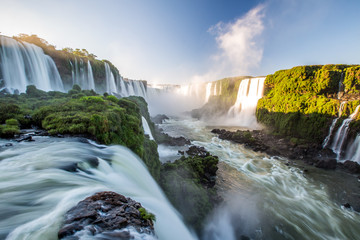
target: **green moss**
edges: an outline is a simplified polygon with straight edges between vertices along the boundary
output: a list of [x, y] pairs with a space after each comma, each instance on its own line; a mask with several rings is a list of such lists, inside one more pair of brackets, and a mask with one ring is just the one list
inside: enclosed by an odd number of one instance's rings
[[156, 218], [154, 214], [150, 213], [146, 210], [147, 209], [142, 208], [137, 209], [139, 210], [141, 218], [145, 220], [152, 220], [150, 221], [155, 222], [156, 220]]
[[218, 158], [210, 155], [202, 157], [198, 156], [182, 158], [172, 163], [164, 163], [161, 169], [161, 173], [160, 184], [169, 199], [175, 207], [184, 217], [185, 222], [197, 230], [200, 231], [207, 216], [214, 208], [214, 199], [216, 195], [216, 191], [212, 187], [211, 178], [214, 178], [217, 170]]
[[104, 97], [97, 94], [90, 90], [82, 90], [75, 86], [69, 93], [50, 92], [48, 93], [37, 89], [33, 86], [28, 86], [27, 94], [15, 95], [4, 95], [0, 96], [0, 124], [7, 123], [1, 126], [1, 137], [12, 137], [19, 132], [19, 122], [22, 127], [38, 126], [43, 128], [53, 135], [59, 134], [82, 135], [95, 139], [100, 143], [107, 144], [120, 144], [129, 148], [143, 160], [147, 166], [151, 174], [158, 180], [160, 175], [160, 163], [157, 151], [157, 145], [155, 142], [145, 138], [142, 126], [141, 114], [148, 115], [147, 106], [142, 103], [141, 108], [144, 113], [140, 113], [140, 108], [138, 104], [145, 100], [136, 97], [117, 99], [112, 96]]
[[[303, 66], [295, 67], [291, 69], [278, 71], [273, 74], [266, 77], [265, 84], [265, 94], [263, 98], [258, 101], [256, 115], [259, 122], [267, 126], [276, 133], [313, 142], [314, 141], [320, 143], [326, 136], [333, 118], [338, 116], [340, 103], [337, 97], [340, 82], [345, 73], [344, 85], [349, 94], [350, 92], [357, 89], [356, 76], [357, 67], [342, 65], [329, 65], [319, 66]], [[358, 101], [346, 103], [342, 116], [348, 116], [355, 108]], [[351, 78], [351, 72], [355, 77]], [[347, 83], [349, 80], [351, 84]]]
[[15, 134], [19, 134], [20, 133], [19, 124], [17, 120], [15, 119], [7, 119], [5, 125], [0, 125], [0, 137], [6, 138], [10, 138], [14, 137]]

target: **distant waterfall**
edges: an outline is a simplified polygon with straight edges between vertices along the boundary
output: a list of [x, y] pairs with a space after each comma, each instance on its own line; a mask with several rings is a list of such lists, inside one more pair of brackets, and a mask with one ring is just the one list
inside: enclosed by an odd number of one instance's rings
[[357, 116], [359, 114], [360, 106], [360, 105], [358, 106], [357, 106], [354, 112], [348, 117], [350, 118], [345, 119], [342, 124], [337, 131], [334, 138], [331, 148], [333, 151], [333, 152], [337, 154], [337, 160], [340, 160], [342, 150], [344, 142], [347, 136], [349, 130], [349, 126], [350, 122], [354, 120]]
[[330, 127], [329, 132], [322, 145], [323, 148], [327, 147], [328, 144], [330, 139], [331, 139], [331, 136], [334, 129], [337, 121], [340, 118], [335, 118], [332, 123]]
[[211, 83], [207, 83], [206, 88], [205, 104], [207, 102], [208, 102], [209, 99], [211, 95], [211, 91], [212, 83], [210, 82]]
[[118, 93], [115, 82], [115, 79], [113, 74], [110, 68], [108, 63], [105, 62], [104, 64], [105, 68], [106, 82], [106, 92], [110, 94], [117, 93]]
[[95, 89], [95, 84], [94, 80], [93, 73], [90, 61], [88, 61], [87, 68], [88, 71], [87, 72], [88, 85], [88, 89], [96, 90]]
[[7, 88], [12, 94], [16, 89], [20, 92], [26, 92], [26, 85], [33, 85], [42, 90], [49, 91], [51, 90], [64, 91], [63, 84], [60, 75], [52, 58], [45, 54], [41, 48], [29, 43], [17, 41], [11, 38], [3, 36], [0, 36], [0, 88]]
[[229, 109], [228, 113], [228, 117], [233, 117], [237, 120], [239, 124], [249, 126], [256, 123], [255, 113], [258, 100], [263, 96], [264, 82], [266, 78], [251, 78], [242, 80], [240, 84], [235, 104]]
[[356, 162], [358, 162], [360, 165], [360, 133], [356, 138], [355, 140], [347, 151], [346, 159]]
[[339, 112], [338, 117], [334, 119], [330, 127], [329, 132], [322, 145], [323, 148], [327, 147], [327, 145], [328, 145], [334, 130], [336, 123], [341, 116], [346, 102], [344, 101], [345, 102], [341, 102], [339, 109]]
[[152, 134], [148, 123], [146, 119], [144, 119], [146, 118], [142, 116], [142, 123], [145, 135], [148, 135], [150, 140], [154, 140], [154, 138]]
[[86, 89], [88, 90], [92, 89], [95, 90], [95, 84], [92, 69], [91, 64], [89, 60], [88, 60], [86, 65], [81, 57], [79, 61], [79, 63], [77, 58], [75, 58], [74, 63], [73, 65], [71, 61], [70, 60], [70, 64], [72, 68], [72, 75], [73, 85], [78, 84], [82, 89]]

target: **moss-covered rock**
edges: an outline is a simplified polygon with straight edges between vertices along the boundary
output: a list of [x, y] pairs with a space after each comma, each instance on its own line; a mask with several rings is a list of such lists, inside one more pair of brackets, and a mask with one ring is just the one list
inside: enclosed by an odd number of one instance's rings
[[197, 231], [200, 231], [207, 216], [214, 208], [217, 198], [216, 191], [213, 187], [215, 183], [215, 178], [217, 169], [218, 158], [207, 153], [207, 154], [200, 156], [190, 156], [181, 158], [172, 163], [166, 163], [162, 165], [161, 172], [160, 184], [171, 202], [184, 217], [186, 223]]
[[15, 137], [14, 136], [15, 134], [19, 134], [20, 132], [19, 126], [19, 122], [15, 119], [7, 119], [4, 125], [0, 125], [0, 137], [7, 138]]
[[[360, 100], [360, 96], [355, 94], [359, 87], [358, 78], [359, 66], [337, 65], [316, 65], [314, 66], [301, 66], [286, 70], [281, 70], [267, 76], [265, 82], [265, 93], [263, 98], [258, 101], [256, 116], [259, 122], [267, 126], [275, 133], [314, 142], [321, 143], [327, 134], [328, 130], [333, 118], [339, 116], [339, 108], [342, 101], [347, 101], [342, 112], [343, 117], [349, 116], [355, 109], [358, 104], [357, 98]], [[342, 96], [338, 96], [338, 92], [343, 92]], [[352, 125], [357, 125], [355, 121]]]
[[[19, 131], [19, 124], [24, 127], [34, 126], [42, 128], [46, 130], [53, 135], [59, 134], [82, 135], [92, 138], [103, 144], [120, 144], [129, 148], [141, 158], [148, 167], [151, 174], [158, 180], [160, 175], [160, 164], [156, 142], [146, 138], [143, 131], [141, 118], [142, 114], [149, 116], [143, 99], [135, 97], [118, 99], [113, 96], [106, 96], [96, 95], [93, 91], [85, 90], [81, 90], [80, 87], [75, 85], [69, 93], [49, 92], [49, 93], [39, 90], [34, 86], [28, 86], [26, 94], [16, 95], [5, 95], [0, 97], [0, 113], [5, 113], [0, 117], [1, 131], [1, 137], [11, 137]], [[15, 127], [14, 121], [18, 122]], [[12, 120], [6, 120], [10, 118], [15, 118]], [[142, 103], [141, 108], [138, 103]]]

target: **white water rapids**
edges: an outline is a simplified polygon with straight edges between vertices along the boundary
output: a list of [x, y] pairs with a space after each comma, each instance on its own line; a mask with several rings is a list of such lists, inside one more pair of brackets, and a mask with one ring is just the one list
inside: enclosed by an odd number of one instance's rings
[[[57, 233], [62, 222], [64, 213], [86, 197], [100, 191], [113, 191], [124, 195], [138, 201], [147, 209], [156, 215], [155, 231], [159, 239], [196, 239], [185, 226], [145, 167], [141, 160], [128, 149], [120, 146], [97, 146], [74, 139], [60, 139], [41, 137], [35, 137], [35, 142], [14, 143], [14, 146], [8, 147], [2, 146], [8, 141], [0, 140], [0, 168], [0, 239], [31, 239], [36, 240], [47, 239], [57, 239]], [[70, 168], [76, 163], [80, 170], [76, 172], [66, 171], [62, 169]], [[93, 166], [98, 160], [99, 166]]]
[[[182, 135], [192, 140], [194, 144], [205, 147], [211, 153], [218, 156], [220, 161], [218, 173], [217, 185], [218, 191], [223, 192], [225, 203], [215, 211], [213, 217], [209, 219], [203, 235], [203, 239], [210, 240], [230, 239], [228, 240], [239, 239], [243, 235], [255, 239], [358, 239], [360, 235], [360, 215], [352, 210], [343, 208], [331, 199], [328, 186], [304, 174], [301, 169], [295, 166], [288, 166], [284, 164], [289, 160], [270, 157], [261, 153], [257, 153], [245, 148], [241, 145], [220, 139], [210, 132], [211, 128], [206, 127], [203, 122], [191, 120], [171, 120], [159, 126], [172, 136]], [[328, 177], [329, 173], [319, 173], [321, 179]], [[324, 171], [313, 168], [309, 171]], [[339, 182], [342, 180], [335, 177]], [[339, 192], [346, 190], [342, 188]]]

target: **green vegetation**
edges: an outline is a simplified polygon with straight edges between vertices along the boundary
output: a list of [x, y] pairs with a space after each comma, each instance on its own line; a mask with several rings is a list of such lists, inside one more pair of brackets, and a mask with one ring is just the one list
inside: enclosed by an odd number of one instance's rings
[[7, 119], [4, 125], [0, 125], [0, 137], [5, 138], [9, 138], [14, 137], [15, 134], [19, 134], [20, 132], [19, 126], [19, 122], [15, 119]]
[[354, 67], [350, 67], [345, 70], [345, 78], [343, 83], [346, 91], [350, 93], [359, 94], [360, 92], [360, 66], [352, 66]]
[[[52, 92], [45, 92], [38, 89], [34, 86], [28, 86], [26, 94], [14, 95], [4, 95], [0, 96], [0, 124], [4, 124], [1, 128], [1, 135], [11, 137], [19, 131], [18, 124], [23, 128], [35, 126], [45, 129], [52, 135], [62, 134], [81, 135], [92, 138], [103, 144], [120, 144], [128, 147], [142, 159], [148, 167], [155, 179], [158, 179], [160, 175], [160, 163], [157, 151], [157, 145], [155, 142], [145, 138], [143, 130], [140, 109], [138, 104], [146, 105], [144, 99], [135, 97], [118, 99], [113, 96], [104, 97], [90, 90], [81, 90], [79, 86], [75, 85], [68, 93]], [[145, 108], [141, 111], [148, 111]]]
[[207, 215], [211, 212], [214, 206], [214, 198], [216, 198], [216, 191], [213, 187], [213, 178], [215, 178], [217, 169], [218, 158], [210, 155], [205, 156], [195, 156], [183, 157], [172, 163], [166, 163], [162, 165], [160, 183], [164, 191], [172, 203], [184, 217], [186, 223], [198, 231], [200, 231]]
[[142, 208], [137, 209], [139, 210], [141, 218], [145, 220], [152, 220], [150, 221], [155, 222], [156, 220], [156, 218], [154, 214], [150, 213], [146, 210], [147, 209]]
[[[338, 117], [340, 102], [337, 98], [339, 87], [339, 83], [343, 78], [344, 99], [360, 98], [357, 94], [360, 88], [359, 79], [359, 66], [335, 65], [325, 65], [323, 66], [303, 66], [295, 67], [291, 69], [278, 71], [273, 74], [266, 77], [265, 84], [265, 96], [258, 102], [256, 114], [258, 121], [269, 127], [275, 134], [286, 135], [290, 137], [302, 139], [311, 142], [322, 142], [327, 133], [333, 117]], [[342, 116], [347, 116], [354, 111], [359, 102], [357, 99], [356, 101], [349, 101], [345, 104]]]

